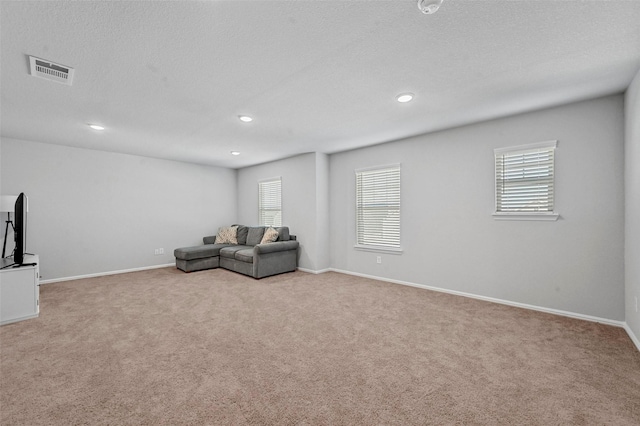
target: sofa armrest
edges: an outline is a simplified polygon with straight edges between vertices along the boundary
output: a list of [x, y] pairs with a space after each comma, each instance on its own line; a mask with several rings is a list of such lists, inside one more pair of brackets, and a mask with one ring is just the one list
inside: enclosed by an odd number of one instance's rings
[[213, 236], [207, 236], [203, 237], [203, 243], [206, 244], [215, 244], [216, 237], [215, 235]]
[[256, 254], [260, 254], [276, 252], [293, 250], [297, 250], [299, 246], [299, 241], [278, 241], [270, 243], [263, 244], [259, 244], [254, 247], [254, 251]]

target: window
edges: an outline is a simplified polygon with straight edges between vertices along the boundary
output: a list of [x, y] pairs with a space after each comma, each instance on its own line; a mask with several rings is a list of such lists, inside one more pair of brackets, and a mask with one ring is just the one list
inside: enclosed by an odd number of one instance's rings
[[536, 220], [555, 220], [559, 217], [554, 211], [554, 153], [558, 141], [551, 141], [521, 146], [495, 149], [495, 167], [496, 211], [494, 215], [495, 219]]
[[259, 225], [277, 227], [282, 226], [281, 195], [281, 178], [279, 177], [274, 179], [265, 180], [258, 183], [259, 187]]
[[364, 169], [356, 170], [356, 248], [393, 251], [400, 251], [400, 165], [392, 165], [373, 169]]

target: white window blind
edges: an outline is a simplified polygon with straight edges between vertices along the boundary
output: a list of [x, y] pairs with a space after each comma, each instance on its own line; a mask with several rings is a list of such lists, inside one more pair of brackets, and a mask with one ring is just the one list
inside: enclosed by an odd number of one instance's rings
[[356, 217], [357, 247], [377, 249], [400, 249], [400, 164], [373, 169], [356, 170]]
[[551, 141], [509, 148], [495, 149], [496, 215], [531, 215], [551, 215], [557, 218], [554, 212], [554, 155], [557, 141]]
[[281, 195], [281, 178], [276, 178], [262, 181], [258, 183], [259, 187], [259, 225], [277, 227], [282, 226]]

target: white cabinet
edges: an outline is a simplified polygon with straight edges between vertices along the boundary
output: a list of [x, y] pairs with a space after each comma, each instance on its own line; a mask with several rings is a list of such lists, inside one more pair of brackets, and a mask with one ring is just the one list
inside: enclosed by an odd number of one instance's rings
[[[0, 270], [0, 325], [6, 324], [36, 317], [39, 315], [39, 259], [37, 255], [26, 255], [22, 263], [29, 264], [35, 263], [35, 265], [23, 266], [16, 268], [10, 266], [7, 268]], [[12, 263], [12, 259], [2, 259], [2, 266], [9, 265]]]

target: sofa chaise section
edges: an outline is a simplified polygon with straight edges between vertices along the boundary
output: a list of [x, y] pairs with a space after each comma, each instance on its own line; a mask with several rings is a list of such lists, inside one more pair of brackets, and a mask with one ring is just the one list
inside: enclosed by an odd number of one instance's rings
[[201, 246], [197, 246], [180, 248], [174, 250], [174, 255], [176, 258], [176, 264], [177, 268], [185, 272], [190, 272], [208, 269], [217, 268], [219, 267], [219, 252], [221, 248], [229, 246], [226, 244], [205, 244]]

